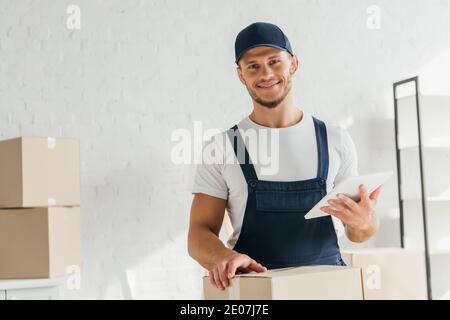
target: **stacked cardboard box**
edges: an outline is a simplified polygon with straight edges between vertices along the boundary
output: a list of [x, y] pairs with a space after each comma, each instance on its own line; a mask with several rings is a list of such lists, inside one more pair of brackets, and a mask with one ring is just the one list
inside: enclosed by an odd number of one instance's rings
[[79, 143], [77, 139], [29, 137], [18, 138], [0, 141], [0, 279], [29, 278], [43, 278], [63, 276], [75, 266], [79, 268], [81, 264], [80, 213], [80, 176]]
[[300, 300], [315, 299], [338, 299], [370, 300], [379, 299], [427, 299], [427, 289], [424, 256], [421, 252], [396, 248], [378, 248], [374, 249], [362, 249], [342, 252], [342, 256], [348, 267], [336, 266], [320, 266], [302, 267], [270, 270], [263, 273], [252, 273], [236, 275], [231, 281], [231, 285], [223, 291], [212, 286], [207, 275], [203, 277], [203, 297], [207, 300], [247, 300], [260, 299], [264, 300], [285, 299], [296, 299]]
[[345, 300], [359, 300], [363, 299], [363, 295], [361, 281], [361, 269], [357, 268], [337, 266], [312, 266], [308, 267], [300, 267], [268, 270], [268, 272], [240, 274], [231, 279], [231, 285], [222, 291], [211, 285], [207, 275], [203, 277], [203, 295], [205, 300], [277, 300], [281, 299], [292, 300], [306, 300], [317, 299], [324, 300], [328, 299]]
[[424, 253], [419, 251], [396, 248], [372, 248], [370, 249], [348, 250], [342, 252], [342, 257], [348, 266], [360, 267], [362, 270], [362, 276], [364, 295], [364, 300], [420, 300], [427, 299], [427, 290], [425, 260]]

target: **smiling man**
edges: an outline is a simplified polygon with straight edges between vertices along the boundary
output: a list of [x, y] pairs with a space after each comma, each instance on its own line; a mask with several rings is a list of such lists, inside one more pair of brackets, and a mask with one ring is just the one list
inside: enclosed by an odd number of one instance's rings
[[[380, 188], [369, 195], [362, 185], [360, 189], [361, 201], [356, 202], [345, 196], [332, 200], [329, 205], [321, 209], [330, 216], [307, 220], [303, 216], [339, 182], [351, 176], [357, 175], [357, 157], [354, 143], [346, 130], [335, 125], [327, 124], [297, 107], [294, 102], [292, 90], [292, 79], [298, 69], [299, 62], [286, 36], [280, 28], [270, 23], [257, 22], [246, 27], [237, 35], [235, 43], [235, 59], [239, 79], [246, 88], [252, 100], [253, 108], [252, 113], [230, 129], [214, 137], [215, 149], [223, 152], [217, 158], [239, 158], [239, 165], [209, 162], [198, 165], [194, 182], [188, 241], [188, 253], [209, 271], [211, 284], [223, 290], [237, 272], [262, 272], [268, 269], [309, 265], [345, 265], [341, 257], [336, 231], [343, 227], [348, 238], [355, 242], [362, 242], [374, 235], [378, 228], [378, 218], [374, 211]], [[240, 133], [253, 129], [259, 138], [262, 131], [277, 132], [279, 165], [276, 173], [265, 174], [262, 164], [257, 161], [258, 151]], [[223, 220], [227, 209], [233, 228], [226, 247], [218, 237]], [[231, 147], [217, 145], [225, 140]], [[239, 157], [239, 150], [244, 150], [245, 158]], [[259, 148], [266, 145], [257, 143]]]

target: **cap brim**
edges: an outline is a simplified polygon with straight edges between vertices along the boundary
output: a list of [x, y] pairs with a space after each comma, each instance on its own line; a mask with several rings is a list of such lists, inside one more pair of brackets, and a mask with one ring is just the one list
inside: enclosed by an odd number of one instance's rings
[[263, 44], [256, 44], [249, 47], [240, 54], [235, 61], [237, 65], [238, 63], [238, 62], [243, 55], [249, 50], [255, 47], [264, 46], [276, 48], [281, 50], [286, 51], [290, 53], [286, 48], [283, 48], [279, 46], [271, 44], [261, 43]]

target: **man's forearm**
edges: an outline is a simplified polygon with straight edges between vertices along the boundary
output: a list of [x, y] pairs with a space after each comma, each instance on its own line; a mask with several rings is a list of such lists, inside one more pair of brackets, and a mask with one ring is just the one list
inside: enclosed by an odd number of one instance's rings
[[366, 241], [372, 237], [377, 231], [379, 227], [379, 219], [375, 212], [374, 213], [373, 211], [372, 216], [370, 223], [367, 227], [363, 229], [353, 228], [347, 225], [345, 225], [345, 229], [347, 237], [350, 241], [355, 242], [362, 242]]
[[216, 264], [218, 262], [237, 253], [233, 250], [226, 247], [223, 243], [212, 231], [207, 228], [200, 228], [200, 227], [195, 230], [190, 230], [188, 238], [188, 251], [191, 257], [194, 259], [207, 270], [211, 270]]

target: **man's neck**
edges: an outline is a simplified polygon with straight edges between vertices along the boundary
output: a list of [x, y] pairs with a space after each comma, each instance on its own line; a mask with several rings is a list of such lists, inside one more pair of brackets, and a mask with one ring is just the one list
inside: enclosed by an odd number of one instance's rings
[[253, 110], [249, 117], [252, 121], [258, 124], [266, 127], [275, 128], [283, 128], [292, 126], [302, 121], [303, 117], [303, 112], [292, 104], [284, 104], [282, 103], [275, 108], [270, 109], [260, 105], [255, 105]]

